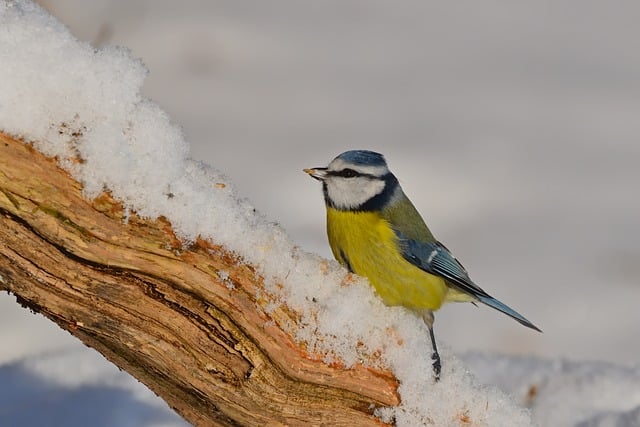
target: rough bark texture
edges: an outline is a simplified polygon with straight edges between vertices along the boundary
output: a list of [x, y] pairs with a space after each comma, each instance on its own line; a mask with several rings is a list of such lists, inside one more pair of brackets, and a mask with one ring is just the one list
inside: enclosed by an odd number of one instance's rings
[[256, 298], [262, 287], [261, 281], [251, 268], [220, 247], [204, 240], [183, 248], [165, 219], [145, 220], [133, 214], [125, 221], [122, 206], [106, 193], [91, 202], [83, 198], [80, 184], [57, 166], [55, 160], [47, 158], [27, 145], [0, 133], [0, 289], [12, 293], [22, 305], [47, 317], [144, 383], [188, 421], [197, 426], [224, 425], [380, 425], [371, 414], [375, 407], [398, 404], [396, 380], [388, 373], [357, 367], [349, 370], [325, 365], [299, 347], [278, 325], [296, 321], [296, 314], [283, 308], [266, 315]]

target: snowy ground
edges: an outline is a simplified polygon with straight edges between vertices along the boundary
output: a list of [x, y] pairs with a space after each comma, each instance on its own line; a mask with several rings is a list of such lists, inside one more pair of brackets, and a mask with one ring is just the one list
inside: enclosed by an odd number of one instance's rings
[[[442, 345], [464, 356], [471, 370], [482, 380], [496, 384], [524, 402], [534, 386], [533, 413], [540, 425], [640, 425], [639, 326], [640, 202], [637, 197], [640, 123], [640, 29], [636, 23], [640, 7], [635, 2], [538, 2], [518, 5], [493, 2], [437, 3], [340, 0], [308, 3], [294, 0], [183, 2], [179, 10], [170, 1], [68, 1], [42, 2], [79, 38], [100, 45], [127, 45], [150, 69], [143, 93], [160, 104], [183, 129], [194, 156], [224, 171], [257, 208], [281, 224], [301, 247], [328, 257], [320, 189], [300, 169], [324, 164], [347, 148], [370, 148], [384, 153], [406, 191], [438, 236], [456, 254], [481, 286], [525, 315], [546, 332], [539, 336], [491, 310], [464, 305], [445, 307], [437, 316], [436, 331]], [[114, 401], [99, 393], [121, 396], [128, 381], [53, 326], [20, 308], [5, 294], [0, 295], [0, 343], [0, 374], [13, 400], [1, 399], [0, 425], [40, 425], [31, 413], [17, 410], [35, 396], [71, 396], [79, 386], [96, 392], [86, 395], [87, 402]], [[169, 419], [155, 413], [156, 406], [133, 392], [127, 403], [115, 406], [137, 416], [135, 425], [159, 425]], [[41, 406], [48, 413], [71, 417], [63, 405]], [[61, 418], [57, 425], [85, 425], [71, 418]], [[76, 370], [75, 357], [83, 359], [87, 370]], [[55, 373], [34, 366], [50, 366], [55, 359]], [[107, 420], [115, 407], [101, 407]], [[509, 359], [495, 353], [524, 356]], [[115, 419], [106, 425], [125, 425]]]

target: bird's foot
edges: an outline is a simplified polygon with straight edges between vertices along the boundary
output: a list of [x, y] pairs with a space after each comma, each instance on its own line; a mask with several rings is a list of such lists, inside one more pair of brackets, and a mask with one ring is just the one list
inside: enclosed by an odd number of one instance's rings
[[433, 352], [431, 357], [432, 359], [432, 366], [433, 368], [435, 381], [438, 382], [440, 378], [441, 368], [441, 362], [439, 354], [437, 352]]

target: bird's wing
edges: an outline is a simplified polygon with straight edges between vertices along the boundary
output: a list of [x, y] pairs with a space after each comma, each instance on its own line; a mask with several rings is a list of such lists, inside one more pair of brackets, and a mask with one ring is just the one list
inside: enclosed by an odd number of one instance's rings
[[541, 330], [520, 314], [503, 303], [488, 294], [471, 280], [467, 272], [461, 264], [444, 245], [437, 241], [431, 242], [422, 242], [411, 239], [402, 238], [399, 234], [401, 244], [403, 247], [403, 254], [404, 258], [421, 269], [431, 274], [442, 277], [452, 286], [458, 290], [470, 295], [479, 301], [495, 309], [504, 313], [513, 318], [525, 326], [541, 332]]
[[464, 267], [460, 263], [443, 244], [437, 241], [431, 242], [422, 242], [411, 239], [401, 239], [403, 250], [403, 255], [406, 260], [423, 270], [431, 274], [444, 278], [455, 288], [476, 298], [485, 297], [489, 297], [489, 295], [472, 281]]

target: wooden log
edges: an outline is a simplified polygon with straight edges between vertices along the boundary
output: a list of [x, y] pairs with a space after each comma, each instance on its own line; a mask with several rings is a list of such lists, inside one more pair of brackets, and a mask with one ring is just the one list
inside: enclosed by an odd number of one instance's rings
[[139, 379], [194, 426], [229, 425], [324, 425], [341, 426], [382, 425], [372, 414], [376, 407], [399, 404], [396, 380], [390, 373], [358, 366], [351, 369], [327, 365], [303, 349], [278, 325], [295, 324], [297, 314], [284, 306], [266, 314], [257, 295], [266, 295], [261, 279], [252, 268], [214, 242], [199, 240], [185, 248], [173, 233], [170, 222], [163, 218], [152, 220], [138, 217], [134, 212], [126, 217], [122, 205], [105, 192], [93, 201], [83, 198], [81, 184], [30, 145], [0, 133], [0, 289], [14, 294], [20, 304], [49, 318], [122, 369]]

